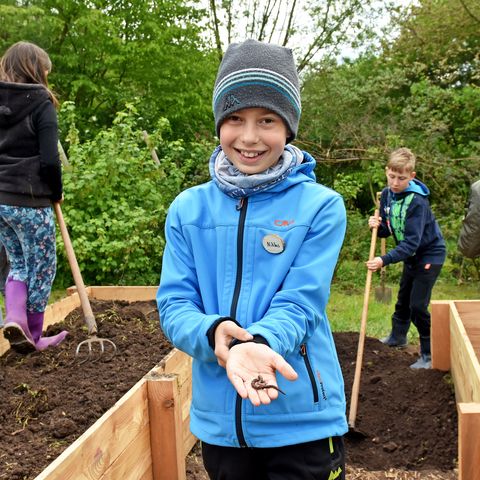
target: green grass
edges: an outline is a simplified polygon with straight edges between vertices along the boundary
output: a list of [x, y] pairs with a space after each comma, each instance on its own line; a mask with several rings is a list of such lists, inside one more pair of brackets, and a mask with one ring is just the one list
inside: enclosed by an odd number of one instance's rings
[[[329, 304], [327, 308], [328, 317], [334, 331], [350, 331], [359, 332], [364, 300], [364, 287], [346, 289], [343, 285], [333, 283]], [[375, 299], [375, 288], [379, 284], [374, 282], [371, 288], [368, 305], [367, 326], [367, 336], [379, 338], [389, 333], [391, 324], [391, 316], [394, 310], [395, 303], [398, 290], [398, 285], [387, 283], [386, 288], [390, 288], [392, 292], [392, 299], [390, 304], [381, 303]], [[432, 295], [432, 300], [449, 300], [476, 299], [480, 298], [480, 285], [457, 285], [440, 282], [435, 285]], [[418, 343], [418, 333], [413, 325], [409, 332], [409, 343]]]

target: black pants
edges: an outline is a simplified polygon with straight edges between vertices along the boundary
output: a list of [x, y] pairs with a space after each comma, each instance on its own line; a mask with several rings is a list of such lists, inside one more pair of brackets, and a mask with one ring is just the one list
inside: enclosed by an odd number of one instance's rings
[[273, 448], [239, 448], [215, 446], [202, 442], [202, 452], [204, 465], [211, 480], [345, 480], [345, 465], [343, 437], [333, 437], [330, 439], [326, 439], [289, 446]]
[[404, 264], [397, 301], [392, 319], [392, 331], [395, 336], [407, 334], [411, 322], [415, 325], [419, 333], [421, 339], [430, 338], [431, 317], [428, 308], [431, 298], [432, 289], [440, 273], [442, 266], [441, 264]]

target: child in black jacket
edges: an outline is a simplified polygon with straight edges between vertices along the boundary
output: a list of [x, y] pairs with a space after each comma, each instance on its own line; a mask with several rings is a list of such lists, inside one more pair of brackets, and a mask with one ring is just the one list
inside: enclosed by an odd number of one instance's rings
[[0, 60], [0, 242], [5, 247], [9, 263], [9, 270], [5, 285], [5, 323], [3, 333], [13, 349], [23, 354], [57, 345], [67, 336], [66, 330], [52, 337], [42, 337], [44, 315], [56, 270], [56, 248], [55, 225], [52, 206], [52, 202], [61, 202], [63, 197], [61, 171], [57, 143], [58, 139], [56, 110], [57, 100], [48, 87], [47, 78], [52, 66], [47, 53], [38, 46], [28, 42], [17, 42], [8, 49]]
[[381, 257], [376, 257], [366, 263], [368, 269], [375, 271], [389, 264], [403, 261], [404, 265], [395, 311], [392, 317], [392, 329], [390, 335], [380, 340], [391, 347], [405, 347], [407, 343], [407, 333], [412, 321], [416, 327], [420, 337], [420, 357], [410, 368], [431, 368], [430, 331], [430, 314], [428, 310], [432, 290], [446, 257], [446, 247], [438, 224], [432, 212], [427, 198], [430, 192], [424, 184], [415, 178], [415, 155], [407, 148], [400, 148], [391, 153], [386, 169], [388, 187], [382, 191], [380, 203], [380, 218], [369, 217], [369, 228], [378, 227], [378, 236], [383, 237], [394, 236], [396, 246]]

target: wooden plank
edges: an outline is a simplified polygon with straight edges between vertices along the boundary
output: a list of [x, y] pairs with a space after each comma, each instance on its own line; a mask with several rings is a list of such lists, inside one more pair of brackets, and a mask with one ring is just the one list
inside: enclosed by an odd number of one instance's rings
[[448, 371], [450, 368], [450, 331], [449, 327], [450, 315], [450, 301], [431, 301], [431, 342], [432, 368], [444, 371]]
[[192, 397], [192, 386], [190, 378], [189, 381], [185, 381], [181, 386], [180, 391], [180, 398], [182, 405], [183, 410], [182, 411], [182, 418], [187, 418], [189, 415], [190, 406]]
[[44, 330], [50, 325], [63, 321], [67, 315], [75, 309], [80, 306], [80, 299], [77, 293], [67, 297], [66, 297], [47, 306], [45, 313], [44, 322]]
[[459, 431], [458, 455], [459, 461], [459, 480], [480, 480], [480, 471], [479, 467], [480, 463], [480, 403], [459, 403], [457, 406], [459, 418], [458, 417]]
[[146, 382], [143, 378], [131, 389], [110, 409], [73, 443], [42, 472], [34, 480], [95, 480], [100, 479], [114, 461], [124, 450], [128, 449], [131, 441], [145, 429], [148, 429], [148, 411]]
[[150, 445], [150, 429], [146, 426], [132, 441], [128, 447], [112, 463], [101, 477], [101, 480], [137, 480], [141, 478], [146, 479], [153, 480], [152, 461]]
[[466, 402], [480, 402], [480, 365], [462, 322], [461, 318], [456, 309], [455, 303], [451, 301], [450, 308], [450, 342], [451, 346], [450, 353], [450, 358], [452, 377], [454, 381], [456, 397], [457, 403]]
[[476, 318], [478, 321], [480, 317], [480, 300], [454, 300], [458, 313], [461, 315], [462, 319], [467, 319], [470, 315], [472, 319]]
[[[69, 296], [74, 294], [77, 293], [77, 287], [74, 285], [69, 287], [66, 290], [67, 295]], [[91, 287], [85, 287], [88, 297], [89, 296], [91, 295]]]
[[183, 436], [183, 454], [185, 458], [192, 449], [198, 440], [190, 431], [190, 418], [189, 416], [184, 419], [182, 424]]
[[139, 301], [146, 301], [155, 300], [158, 286], [90, 286], [91, 290], [90, 297], [100, 300], [121, 300], [130, 302]]
[[156, 368], [159, 373], [163, 373], [167, 374], [172, 373], [176, 373], [185, 366], [186, 363], [191, 366], [192, 359], [185, 353], [179, 350], [174, 348], [171, 352], [162, 359]]
[[152, 369], [149, 373], [159, 376], [163, 374], [176, 374], [179, 378], [179, 383], [182, 389], [186, 388], [191, 390], [191, 374], [192, 358], [183, 352], [177, 349], [173, 349], [170, 353], [161, 360], [159, 364], [152, 368]]
[[172, 373], [178, 375], [180, 391], [180, 397], [184, 452], [184, 457], [188, 454], [198, 440], [190, 431], [190, 409], [192, 394], [191, 369], [192, 363], [192, 358], [183, 352], [175, 349], [162, 359], [158, 366], [153, 369], [151, 373], [159, 375]]
[[150, 425], [150, 431], [153, 471], [153, 480], [186, 480], [186, 474], [181, 409], [178, 376], [173, 374], [163, 375], [151, 374], [146, 377], [147, 384]]
[[478, 358], [480, 359], [480, 301], [455, 301], [455, 305], [466, 331], [473, 348]]
[[138, 477], [136, 477], [133, 479], [131, 480], [153, 480], [153, 477], [152, 466], [150, 465], [149, 469], [142, 474]]

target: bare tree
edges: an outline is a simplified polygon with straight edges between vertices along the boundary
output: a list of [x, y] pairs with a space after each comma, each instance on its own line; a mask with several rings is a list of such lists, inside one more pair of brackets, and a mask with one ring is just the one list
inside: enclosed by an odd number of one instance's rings
[[459, 0], [462, 6], [468, 15], [474, 20], [478, 23], [480, 23], [480, 17], [477, 16], [473, 14], [471, 10], [466, 4], [464, 0]]
[[[209, 0], [213, 34], [217, 49], [221, 48], [222, 31], [228, 43], [248, 38], [277, 43], [294, 49], [297, 57], [298, 70], [302, 71], [321, 55], [331, 53], [342, 44], [353, 38], [366, 27], [364, 23], [372, 11], [371, 6], [376, 0], [234, 0], [225, 0], [219, 1]], [[376, 2], [376, 9], [380, 4]], [[384, 2], [387, 9], [388, 2]]]
[[291, 5], [290, 12], [289, 10], [287, 25], [285, 29], [285, 34], [284, 39], [282, 43], [283, 46], [286, 46], [288, 42], [290, 34], [291, 34], [292, 30], [294, 17], [295, 9], [298, 0], [294, 0]]
[[220, 25], [217, 13], [217, 9], [216, 7], [215, 0], [210, 0], [210, 13], [214, 21], [212, 21], [216, 47], [218, 54], [220, 62], [223, 56], [223, 50], [220, 35]]

